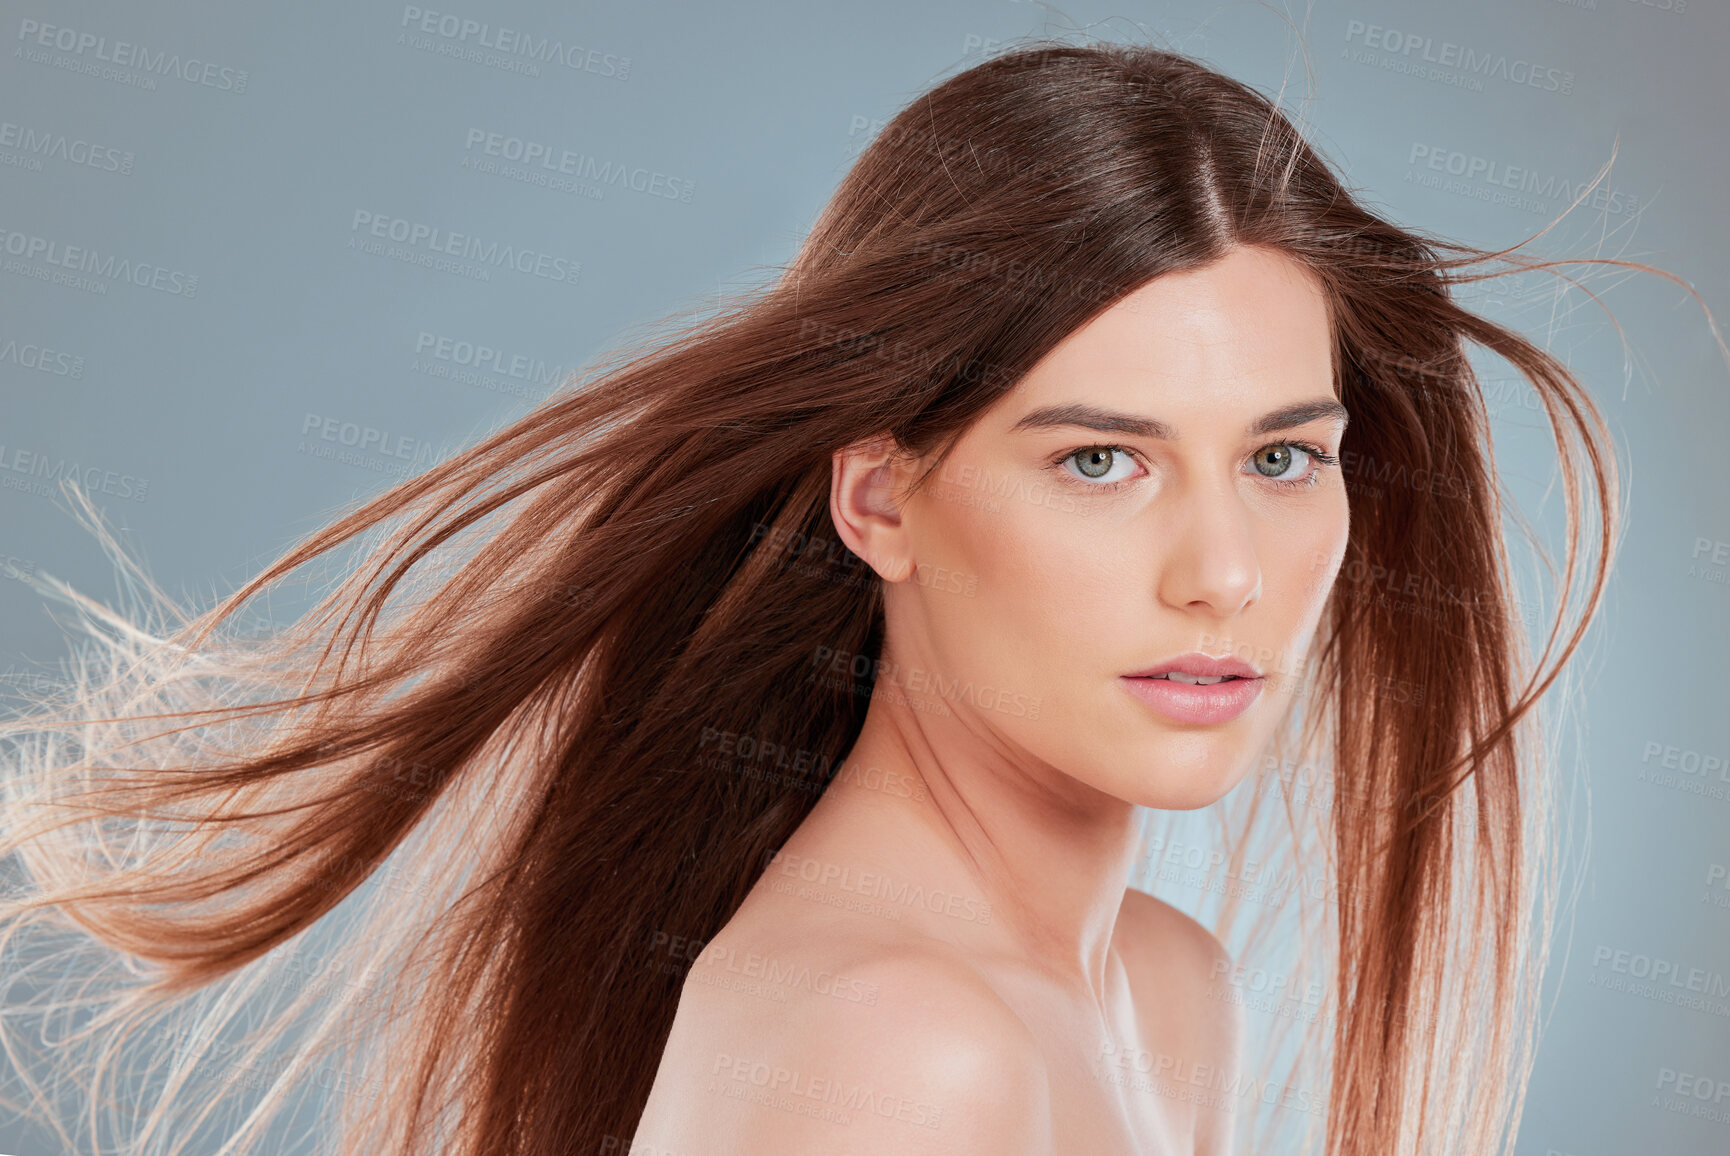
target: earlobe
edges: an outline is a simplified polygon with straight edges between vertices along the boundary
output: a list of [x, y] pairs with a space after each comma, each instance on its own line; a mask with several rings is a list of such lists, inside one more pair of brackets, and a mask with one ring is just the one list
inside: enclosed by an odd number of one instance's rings
[[890, 435], [884, 434], [836, 451], [833, 456], [830, 501], [831, 516], [842, 542], [887, 582], [904, 582], [914, 571], [903, 508], [898, 504], [897, 493], [905, 457]]

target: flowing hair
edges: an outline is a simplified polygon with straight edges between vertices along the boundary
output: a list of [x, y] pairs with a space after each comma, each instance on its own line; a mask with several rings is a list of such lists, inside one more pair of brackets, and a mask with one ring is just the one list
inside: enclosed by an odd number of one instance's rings
[[[1040, 43], [992, 57], [920, 94], [864, 150], [778, 279], [598, 359], [522, 418], [335, 518], [209, 610], [181, 609], [81, 506], [112, 554], [128, 605], [114, 610], [39, 571], [31, 582], [75, 611], [86, 634], [64, 679], [39, 687], [5, 725], [0, 960], [9, 1095], [74, 1146], [144, 1153], [284, 1151], [538, 1155], [629, 1150], [684, 982], [665, 945], [704, 943], [720, 929], [844, 763], [863, 721], [884, 636], [880, 581], [840, 544], [828, 510], [832, 453], [885, 430], [909, 453], [941, 452], [1063, 337], [1149, 280], [1255, 245], [1289, 255], [1321, 279], [1335, 329], [1335, 388], [1353, 416], [1342, 447], [1352, 515], [1344, 570], [1423, 576], [1423, 614], [1335, 584], [1301, 712], [1353, 797], [1335, 799], [1326, 857], [1334, 884], [1325, 1147], [1330, 1156], [1485, 1150], [1511, 1137], [1530, 1057], [1530, 988], [1541, 964], [1539, 760], [1521, 736], [1599, 603], [1617, 524], [1614, 452], [1600, 412], [1559, 359], [1455, 302], [1455, 284], [1563, 264], [1457, 245], [1397, 227], [1360, 204], [1269, 97], [1179, 54], [1136, 45]], [[1554, 434], [1568, 514], [1564, 610], [1535, 669], [1526, 671], [1483, 392], [1466, 355], [1472, 346], [1506, 359], [1538, 393]], [[257, 599], [296, 578], [315, 590], [288, 626], [244, 625]], [[750, 736], [750, 758], [715, 760], [718, 735]], [[862, 655], [837, 682], [829, 658]]]

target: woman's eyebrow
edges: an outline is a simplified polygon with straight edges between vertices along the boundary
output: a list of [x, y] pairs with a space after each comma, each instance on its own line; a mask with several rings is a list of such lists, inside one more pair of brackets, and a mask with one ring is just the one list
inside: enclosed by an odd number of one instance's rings
[[1251, 436], [1277, 432], [1297, 427], [1319, 420], [1338, 420], [1343, 428], [1350, 416], [1345, 406], [1332, 398], [1317, 398], [1280, 407], [1264, 415], [1251, 424], [1247, 431]]
[[[1075, 426], [1102, 432], [1121, 433], [1158, 440], [1178, 440], [1177, 431], [1164, 421], [1078, 403], [1068, 403], [1039, 408], [1029, 412], [1012, 426], [1012, 431], [1064, 426]], [[1344, 423], [1348, 418], [1348, 410], [1330, 397], [1289, 404], [1271, 411], [1252, 422], [1246, 431], [1251, 435], [1260, 435], [1294, 428], [1321, 419], [1336, 419]]]
[[1063, 426], [1076, 426], [1103, 432], [1113, 432], [1160, 440], [1175, 440], [1178, 434], [1171, 426], [1157, 419], [1138, 416], [1078, 403], [1068, 403], [1035, 409], [1024, 416], [1012, 427], [1012, 431]]

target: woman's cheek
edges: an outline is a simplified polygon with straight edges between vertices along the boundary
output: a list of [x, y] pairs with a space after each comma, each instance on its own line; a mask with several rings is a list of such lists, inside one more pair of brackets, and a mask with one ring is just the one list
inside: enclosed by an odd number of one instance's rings
[[1348, 511], [1342, 494], [1317, 494], [1302, 505], [1277, 508], [1262, 520], [1256, 539], [1256, 549], [1266, 585], [1297, 592], [1306, 600], [1324, 600], [1344, 556], [1348, 534]]
[[1304, 568], [1301, 583], [1307, 602], [1318, 615], [1334, 585], [1344, 558], [1348, 537], [1347, 515], [1342, 503], [1335, 515], [1317, 526], [1304, 553]]

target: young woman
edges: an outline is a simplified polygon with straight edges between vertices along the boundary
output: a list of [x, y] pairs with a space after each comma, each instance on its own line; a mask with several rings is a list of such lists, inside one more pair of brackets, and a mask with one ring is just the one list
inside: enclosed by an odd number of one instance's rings
[[[1274, 744], [1328, 762], [1341, 785], [1322, 867], [1333, 881], [1326, 1086], [1278, 1103], [1331, 1154], [1489, 1151], [1508, 1142], [1530, 1054], [1530, 990], [1541, 962], [1544, 790], [1528, 724], [1597, 607], [1614, 532], [1614, 457], [1598, 411], [1560, 361], [1454, 301], [1471, 265], [1552, 266], [1424, 238], [1368, 212], [1266, 97], [1185, 57], [1143, 47], [1053, 45], [998, 55], [921, 95], [864, 151], [778, 284], [562, 391], [522, 420], [318, 532], [217, 608], [185, 620], [155, 593], [144, 628], [63, 587], [98, 637], [70, 696], [12, 724], [3, 835], [9, 859], [7, 1048], [45, 1118], [152, 1152], [260, 1150], [319, 1085], [318, 1151], [383, 1153], [1227, 1153], [1264, 1096], [1274, 1056], [1245, 1051], [1239, 1014], [1209, 987], [1236, 965], [1213, 932], [1126, 883], [1138, 860], [1137, 808], [1198, 809], [1223, 798]], [[1555, 433], [1571, 520], [1552, 655], [1524, 657], [1472, 345], [1507, 359], [1539, 391]], [[344, 544], [363, 550], [317, 609], [264, 638], [229, 626], [251, 598]], [[1398, 575], [1403, 601], [1377, 596], [1341, 573]], [[1577, 583], [1576, 548], [1589, 539], [1595, 564]], [[39, 1014], [51, 1049], [15, 1025]], [[92, 1084], [67, 1086], [82, 1048]]]

